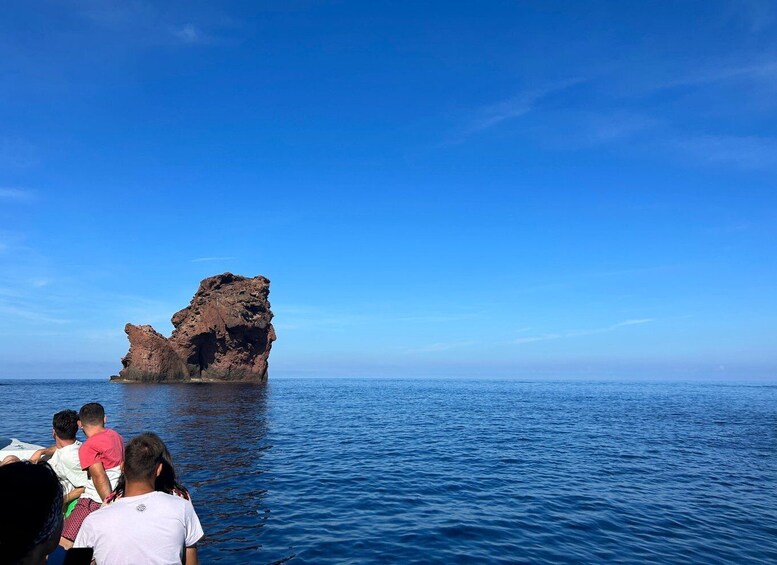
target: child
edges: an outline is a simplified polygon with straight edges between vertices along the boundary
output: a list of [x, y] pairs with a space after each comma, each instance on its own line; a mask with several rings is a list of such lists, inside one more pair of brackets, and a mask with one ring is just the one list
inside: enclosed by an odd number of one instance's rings
[[80, 409], [78, 425], [82, 428], [87, 439], [81, 446], [78, 453], [81, 468], [87, 472], [89, 477], [85, 486], [85, 492], [80, 496], [76, 505], [65, 521], [60, 544], [67, 549], [71, 547], [86, 516], [98, 509], [116, 485], [121, 473], [121, 468], [124, 458], [124, 441], [118, 433], [105, 427], [106, 418], [103, 406], [98, 403], [87, 403]]

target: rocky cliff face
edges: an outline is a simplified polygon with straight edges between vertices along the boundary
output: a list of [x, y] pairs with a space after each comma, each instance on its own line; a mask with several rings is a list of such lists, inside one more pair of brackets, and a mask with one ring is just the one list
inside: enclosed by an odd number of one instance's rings
[[247, 381], [262, 382], [267, 380], [268, 359], [273, 342], [276, 338], [268, 298], [270, 281], [262, 276], [251, 278], [226, 273], [204, 279], [189, 306], [173, 315], [172, 322], [175, 329], [170, 338], [166, 338], [148, 326], [125, 325], [130, 344], [129, 352], [122, 360], [123, 368], [119, 375], [111, 378], [115, 381], [125, 382]]

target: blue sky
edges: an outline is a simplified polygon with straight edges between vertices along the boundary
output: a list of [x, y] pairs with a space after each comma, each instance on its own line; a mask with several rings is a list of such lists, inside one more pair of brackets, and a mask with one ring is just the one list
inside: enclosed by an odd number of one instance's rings
[[118, 371], [127, 347], [124, 323], [149, 324], [169, 334], [171, 314], [187, 305], [201, 278], [226, 271], [269, 277], [278, 338], [271, 356], [271, 375], [649, 378], [773, 379], [777, 374], [777, 4], [767, 1], [604, 2], [175, 2], [66, 1], [5, 3], [0, 21], [0, 377], [105, 377]]

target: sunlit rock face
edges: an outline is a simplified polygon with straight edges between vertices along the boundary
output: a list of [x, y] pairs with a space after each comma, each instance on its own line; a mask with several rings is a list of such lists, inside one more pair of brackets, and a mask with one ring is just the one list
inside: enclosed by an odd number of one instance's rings
[[122, 360], [123, 370], [111, 379], [120, 382], [187, 382], [191, 381], [262, 382], [267, 381], [269, 356], [272, 344], [276, 337], [271, 321], [273, 316], [268, 299], [270, 280], [261, 276], [249, 278], [227, 273], [204, 279], [189, 306], [173, 315], [172, 322], [175, 329], [170, 338], [166, 338], [148, 326], [125, 325], [130, 344], [129, 352]]

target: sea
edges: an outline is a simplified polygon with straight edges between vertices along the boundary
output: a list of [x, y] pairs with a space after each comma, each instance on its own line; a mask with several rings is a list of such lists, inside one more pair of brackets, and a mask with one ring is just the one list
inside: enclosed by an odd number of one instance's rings
[[181, 482], [189, 487], [206, 535], [199, 547], [201, 563], [373, 564], [377, 563], [777, 563], [777, 386], [627, 382], [565, 382], [512, 380], [273, 378], [266, 384], [121, 385], [97, 381], [0, 381], [0, 435], [46, 445], [51, 444], [51, 416], [57, 411], [97, 400], [107, 408], [108, 424], [128, 439], [145, 430], [157, 432], [170, 447]]

